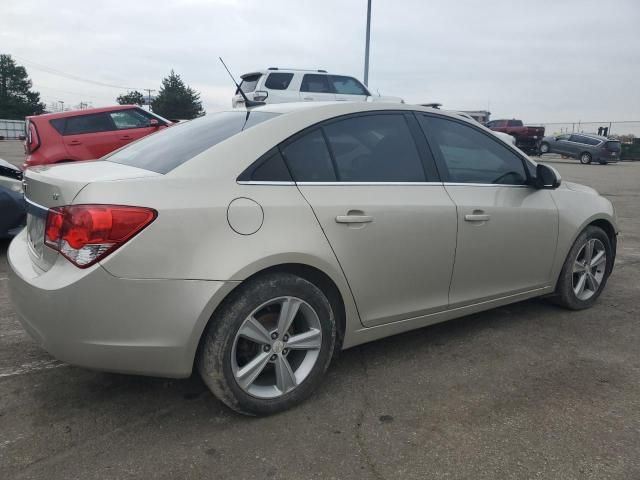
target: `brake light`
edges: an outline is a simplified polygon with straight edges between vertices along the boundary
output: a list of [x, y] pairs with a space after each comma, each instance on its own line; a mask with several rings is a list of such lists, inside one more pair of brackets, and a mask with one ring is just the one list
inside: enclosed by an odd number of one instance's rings
[[45, 244], [59, 252], [75, 265], [81, 268], [89, 267], [110, 254], [124, 244], [148, 225], [157, 217], [157, 212], [151, 208], [113, 205], [74, 205], [52, 208], [48, 212], [45, 230]]
[[28, 121], [26, 130], [27, 135], [26, 136], [25, 143], [27, 154], [34, 152], [40, 145], [39, 137], [36, 128], [34, 124]]

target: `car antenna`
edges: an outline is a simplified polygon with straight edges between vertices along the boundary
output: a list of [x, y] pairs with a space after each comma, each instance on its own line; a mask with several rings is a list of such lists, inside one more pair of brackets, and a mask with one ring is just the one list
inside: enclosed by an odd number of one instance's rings
[[232, 74], [221, 57], [219, 59], [231, 78], [237, 88], [237, 93], [240, 93], [244, 100], [246, 109], [267, 104], [265, 102], [259, 101], [249, 100], [245, 93], [243, 91], [240, 86], [236, 81]]

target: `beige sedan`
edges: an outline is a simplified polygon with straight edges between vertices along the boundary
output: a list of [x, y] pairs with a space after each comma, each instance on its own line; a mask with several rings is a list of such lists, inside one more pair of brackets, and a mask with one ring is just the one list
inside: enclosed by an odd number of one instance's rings
[[563, 182], [550, 166], [535, 163], [483, 127], [453, 114], [407, 104], [336, 103], [282, 104], [214, 114], [161, 131], [97, 161], [28, 169], [25, 176], [28, 225], [11, 243], [8, 254], [11, 270], [10, 289], [15, 308], [26, 330], [51, 354], [69, 363], [89, 368], [137, 374], [187, 378], [195, 366], [215, 395], [233, 409], [246, 414], [271, 414], [298, 404], [318, 386], [336, 350], [528, 298], [549, 295], [566, 308], [579, 309], [591, 306], [600, 294], [614, 265], [617, 229], [612, 204], [589, 187]]

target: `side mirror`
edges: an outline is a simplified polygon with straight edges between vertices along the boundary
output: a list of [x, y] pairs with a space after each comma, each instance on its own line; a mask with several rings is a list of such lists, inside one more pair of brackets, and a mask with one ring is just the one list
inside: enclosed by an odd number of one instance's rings
[[561, 184], [562, 179], [558, 171], [554, 168], [550, 166], [545, 164], [539, 163], [536, 169], [535, 187], [539, 189], [554, 189], [558, 188]]
[[153, 127], [157, 128], [161, 126], [159, 120], [155, 119], [150, 119], [149, 122], [149, 127]]

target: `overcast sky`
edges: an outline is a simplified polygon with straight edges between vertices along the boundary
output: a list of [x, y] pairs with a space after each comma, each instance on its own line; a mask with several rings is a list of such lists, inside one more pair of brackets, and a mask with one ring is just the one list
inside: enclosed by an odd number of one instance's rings
[[[640, 0], [597, 0], [373, 0], [369, 87], [383, 94], [402, 96], [407, 102], [440, 102], [450, 109], [470, 110], [490, 108], [493, 117], [517, 117], [526, 122], [628, 120], [640, 120]], [[68, 107], [85, 100], [96, 106], [113, 104], [116, 96], [126, 90], [73, 80], [52, 73], [52, 69], [75, 77], [132, 88], [159, 88], [160, 81], [172, 68], [199, 93], [208, 112], [229, 108], [234, 89], [216, 57], [222, 56], [236, 75], [271, 66], [321, 69], [362, 78], [366, 19], [366, 0], [269, 0], [100, 1], [68, 0], [61, 2], [21, 0], [3, 2], [0, 14], [0, 53], [13, 54], [17, 62], [24, 65], [45, 102], [63, 100]]]

